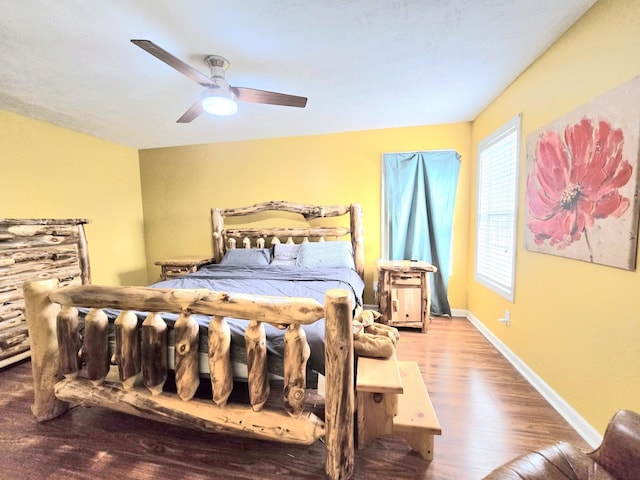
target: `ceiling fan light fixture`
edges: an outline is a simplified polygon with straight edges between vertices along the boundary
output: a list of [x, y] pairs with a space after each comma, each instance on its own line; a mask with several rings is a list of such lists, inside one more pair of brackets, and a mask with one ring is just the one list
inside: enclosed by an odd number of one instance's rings
[[131, 39], [132, 43], [197, 83], [207, 89], [201, 94], [201, 99], [192, 104], [182, 116], [178, 118], [177, 123], [189, 123], [203, 112], [221, 116], [227, 116], [234, 115], [238, 111], [237, 101], [249, 102], [303, 108], [307, 105], [307, 98], [298, 96], [244, 87], [230, 86], [226, 79], [226, 72], [229, 67], [229, 63], [225, 58], [218, 55], [210, 55], [204, 58], [205, 62], [210, 68], [210, 78], [149, 40], [139, 39]]
[[238, 107], [235, 97], [231, 91], [220, 89], [207, 89], [202, 96], [202, 107], [205, 112], [219, 116], [229, 116], [237, 113]]

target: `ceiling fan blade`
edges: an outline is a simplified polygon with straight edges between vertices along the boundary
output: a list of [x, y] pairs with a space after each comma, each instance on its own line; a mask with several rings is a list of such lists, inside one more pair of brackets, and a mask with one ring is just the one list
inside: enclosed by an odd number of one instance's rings
[[131, 42], [133, 43], [181, 73], [194, 81], [204, 87], [209, 87], [213, 85], [211, 79], [205, 75], [168, 52], [149, 40], [144, 40], [132, 39]]
[[306, 106], [307, 101], [307, 97], [298, 96], [267, 91], [241, 87], [229, 87], [236, 96], [239, 101], [287, 106], [303, 108]]
[[201, 100], [199, 100], [191, 106], [177, 121], [177, 123], [189, 123], [201, 114], [203, 110], [202, 108], [202, 104]]

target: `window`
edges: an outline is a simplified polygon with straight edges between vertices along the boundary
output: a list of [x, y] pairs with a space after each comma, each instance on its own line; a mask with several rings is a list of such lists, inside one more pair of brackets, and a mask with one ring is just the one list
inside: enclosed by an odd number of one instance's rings
[[517, 213], [518, 169], [519, 164], [521, 116], [519, 115], [478, 144], [478, 181], [477, 202], [475, 276], [476, 280], [511, 301], [514, 299], [515, 254]]

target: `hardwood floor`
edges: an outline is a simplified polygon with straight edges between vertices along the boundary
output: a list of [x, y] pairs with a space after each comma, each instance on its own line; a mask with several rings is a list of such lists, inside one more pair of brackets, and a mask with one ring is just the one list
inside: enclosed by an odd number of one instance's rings
[[[38, 424], [31, 415], [32, 392], [30, 362], [26, 361], [0, 371], [0, 480], [123, 479], [324, 479], [324, 446], [320, 441], [306, 448], [190, 431], [98, 408], [76, 407], [58, 419]], [[478, 479], [502, 463], [524, 452], [563, 439], [589, 451], [588, 445], [573, 430], [466, 319], [434, 318], [427, 334], [403, 329], [398, 350], [398, 359], [418, 361], [443, 431], [435, 440], [435, 456], [432, 462], [425, 461], [401, 438], [383, 437], [356, 454], [354, 479], [380, 480], [395, 479]]]

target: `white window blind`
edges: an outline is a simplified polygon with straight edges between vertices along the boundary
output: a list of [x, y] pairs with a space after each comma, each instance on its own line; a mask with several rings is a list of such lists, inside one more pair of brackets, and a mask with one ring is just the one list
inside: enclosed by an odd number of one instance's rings
[[478, 174], [476, 238], [475, 275], [476, 280], [512, 302], [514, 297], [515, 254], [516, 240], [518, 171], [520, 144], [520, 114], [478, 144]]

